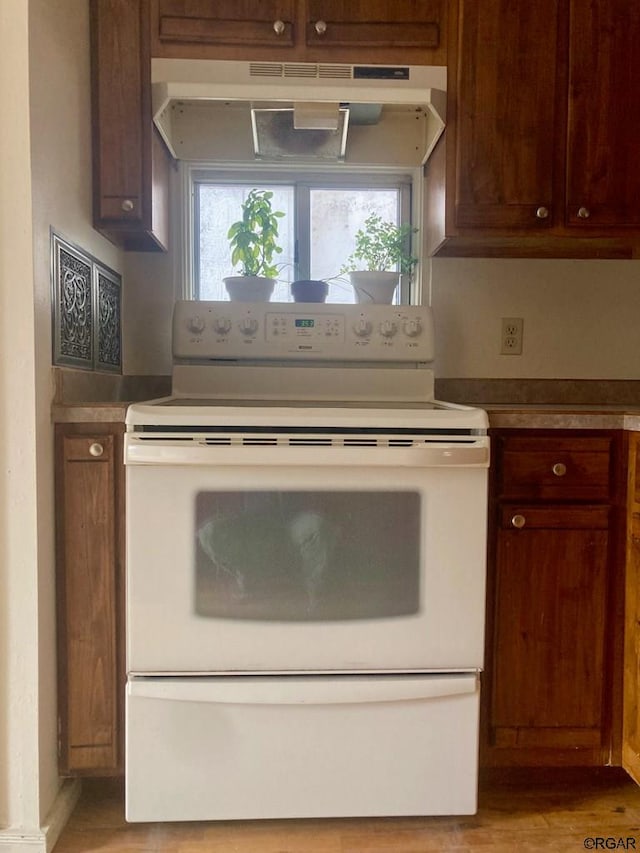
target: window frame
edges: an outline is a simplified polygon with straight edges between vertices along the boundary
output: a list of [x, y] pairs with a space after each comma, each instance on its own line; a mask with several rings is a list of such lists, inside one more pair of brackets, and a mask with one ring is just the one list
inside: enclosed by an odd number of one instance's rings
[[[419, 238], [422, 233], [423, 185], [422, 168], [361, 166], [344, 164], [336, 165], [314, 164], [312, 171], [299, 164], [234, 164], [182, 161], [179, 165], [180, 190], [177, 194], [179, 198], [179, 265], [176, 271], [180, 285], [178, 289], [181, 299], [196, 299], [195, 290], [198, 244], [196, 237], [198, 230], [196, 207], [196, 185], [206, 178], [214, 183], [231, 183], [280, 184], [296, 185], [296, 192], [308, 192], [312, 188], [342, 189], [378, 186], [400, 187], [401, 221], [410, 221]], [[419, 259], [412, 276], [401, 276], [399, 298], [400, 304], [422, 304], [421, 276], [422, 256], [422, 239], [412, 239], [412, 253]], [[297, 236], [302, 224], [306, 227], [305, 233], [310, 234], [309, 223], [305, 216], [310, 209], [296, 202], [295, 232]], [[308, 239], [305, 246], [298, 244], [296, 254], [299, 259], [301, 251], [308, 253], [305, 261], [309, 261], [310, 245]]]

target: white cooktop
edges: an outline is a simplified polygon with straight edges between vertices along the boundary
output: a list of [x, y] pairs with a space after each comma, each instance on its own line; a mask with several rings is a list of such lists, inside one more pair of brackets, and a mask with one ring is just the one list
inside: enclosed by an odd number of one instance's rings
[[455, 434], [485, 434], [489, 425], [484, 411], [434, 400], [434, 376], [430, 366], [434, 353], [432, 310], [424, 306], [302, 304], [298, 303], [242, 303], [179, 301], [174, 307], [172, 396], [130, 405], [126, 419], [129, 431], [211, 428], [347, 429], [440, 430]]

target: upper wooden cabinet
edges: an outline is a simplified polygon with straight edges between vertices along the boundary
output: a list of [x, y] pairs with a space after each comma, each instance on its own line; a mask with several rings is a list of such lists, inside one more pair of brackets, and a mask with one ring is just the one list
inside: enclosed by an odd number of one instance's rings
[[640, 38], [640, 4], [626, 0], [610, 0], [586, 3], [582, 0], [573, 0], [570, 5], [569, 54], [569, 86], [567, 144], [567, 191], [565, 215], [567, 226], [583, 232], [628, 228], [640, 233], [640, 170], [637, 165], [640, 145], [640, 66], [636, 54]]
[[534, 4], [524, 0], [453, 0], [450, 11], [447, 136], [438, 155], [427, 166], [427, 181], [432, 193], [430, 252], [443, 255], [582, 257], [632, 257], [634, 242], [640, 239], [640, 175], [632, 162], [640, 142], [640, 72], [632, 60], [632, 50], [640, 35], [640, 8], [621, 0], [540, 0]]
[[149, 0], [91, 0], [92, 123], [93, 133], [93, 207], [94, 227], [114, 243], [130, 251], [163, 250], [168, 247], [168, 203], [170, 155], [153, 125], [151, 107], [151, 65], [149, 39]]
[[455, 111], [455, 225], [460, 228], [548, 228], [552, 221], [556, 110], [556, 58], [558, 42], [558, 13], [556, 0], [539, 0], [535, 3], [515, 3], [504, 0], [490, 0], [489, 4], [463, 0], [460, 5], [458, 52], [451, 106]]
[[235, 0], [152, 0], [152, 55], [157, 57], [210, 58], [220, 59], [401, 64], [444, 64], [446, 60], [444, 39], [447, 0], [369, 0], [365, 2], [349, 2], [345, 0], [246, 0], [240, 3]]

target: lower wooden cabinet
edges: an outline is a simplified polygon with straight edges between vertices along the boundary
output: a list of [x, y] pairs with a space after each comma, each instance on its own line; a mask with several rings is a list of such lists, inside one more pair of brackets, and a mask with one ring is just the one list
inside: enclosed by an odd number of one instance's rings
[[626, 545], [625, 622], [624, 655], [624, 680], [622, 765], [638, 784], [640, 784], [640, 432], [632, 432], [629, 437]]
[[622, 609], [624, 573], [624, 472], [623, 433], [518, 433], [494, 434], [488, 593], [486, 670], [484, 676], [482, 762], [487, 765], [594, 765], [619, 763], [622, 668]]
[[122, 460], [123, 424], [58, 424], [55, 429], [56, 457], [56, 541], [58, 616], [58, 666], [59, 772], [63, 775], [100, 775], [119, 774], [123, 767], [123, 716], [124, 694], [124, 472]]

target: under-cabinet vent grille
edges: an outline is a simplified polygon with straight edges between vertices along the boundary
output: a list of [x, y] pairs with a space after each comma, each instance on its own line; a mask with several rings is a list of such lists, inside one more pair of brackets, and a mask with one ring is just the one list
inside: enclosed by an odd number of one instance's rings
[[289, 78], [294, 79], [353, 79], [353, 67], [349, 65], [333, 64], [291, 63], [281, 63], [258, 62], [249, 64], [249, 77]]
[[249, 77], [284, 77], [284, 69], [282, 63], [250, 63], [249, 68]]

